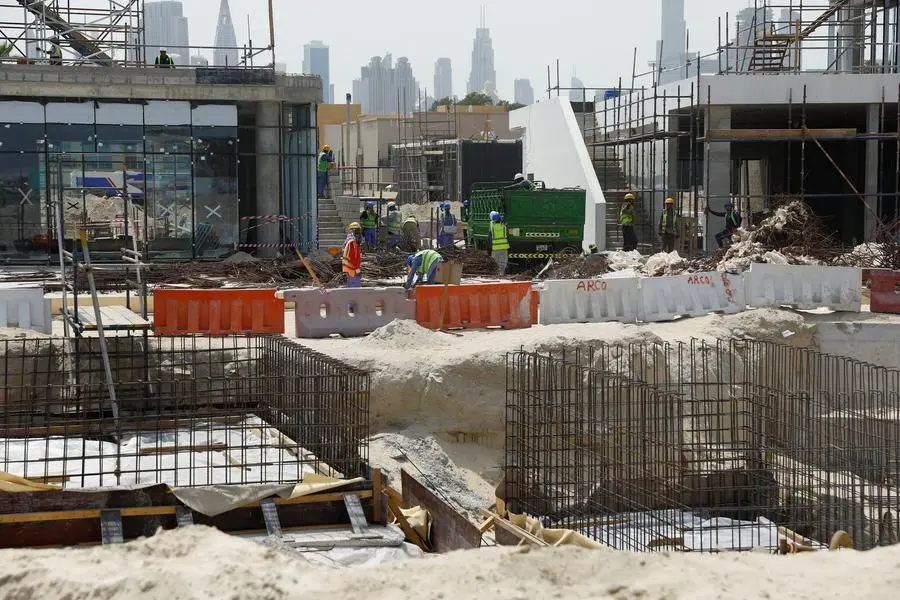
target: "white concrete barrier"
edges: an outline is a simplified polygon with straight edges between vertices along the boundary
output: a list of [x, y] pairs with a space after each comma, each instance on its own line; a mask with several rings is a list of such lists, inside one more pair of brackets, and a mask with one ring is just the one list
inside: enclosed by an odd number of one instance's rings
[[0, 285], [0, 327], [16, 327], [24, 329], [33, 329], [45, 333], [51, 333], [52, 320], [50, 310], [50, 300], [45, 301], [43, 286], [28, 284], [5, 283]]
[[733, 314], [746, 310], [746, 301], [743, 278], [738, 275], [732, 275], [721, 272], [707, 272], [641, 279], [640, 284], [642, 313], [640, 317], [643, 322], [654, 322], [670, 320], [682, 316], [702, 316], [714, 312]]
[[543, 282], [540, 294], [540, 311], [539, 322], [544, 325], [551, 324], [578, 323], [615, 321], [626, 323], [636, 323], [640, 312], [639, 278], [610, 278], [608, 279], [573, 280], [551, 280]]
[[753, 264], [745, 276], [748, 304], [752, 307], [776, 307], [786, 305], [793, 306], [799, 309], [813, 309], [825, 307], [837, 311], [860, 312], [862, 296], [862, 270], [858, 268], [798, 265], [785, 265]]

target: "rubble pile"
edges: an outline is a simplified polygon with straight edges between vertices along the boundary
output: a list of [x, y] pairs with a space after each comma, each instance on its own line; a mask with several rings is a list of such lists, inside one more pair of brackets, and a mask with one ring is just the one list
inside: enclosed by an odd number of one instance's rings
[[463, 276], [495, 276], [498, 272], [498, 266], [488, 252], [481, 250], [473, 249], [463, 249], [456, 246], [452, 246], [438, 251], [442, 256], [445, 261], [450, 261], [463, 262]]

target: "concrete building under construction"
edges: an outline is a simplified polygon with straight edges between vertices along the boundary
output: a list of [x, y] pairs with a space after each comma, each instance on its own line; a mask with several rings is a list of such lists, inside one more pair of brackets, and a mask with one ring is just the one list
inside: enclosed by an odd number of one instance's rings
[[[62, 206], [66, 230], [87, 229], [96, 237], [136, 237], [152, 259], [217, 258], [242, 247], [273, 255], [281, 246], [311, 249], [317, 246], [315, 187], [316, 105], [322, 101], [321, 79], [276, 74], [273, 40], [261, 48], [215, 48], [242, 55], [238, 63], [221, 68], [191, 68], [181, 63], [171, 70], [152, 67], [158, 48], [143, 43], [143, 0], [128, 0], [100, 10], [87, 1], [66, 3], [1, 0], [0, 14], [17, 16], [0, 22], [0, 31], [10, 44], [9, 56], [0, 60], [0, 255], [9, 262], [48, 262], [58, 246], [54, 212]], [[26, 48], [36, 45], [47, 56], [57, 38], [63, 58], [30, 58]], [[258, 220], [265, 215], [280, 215], [278, 223]]]

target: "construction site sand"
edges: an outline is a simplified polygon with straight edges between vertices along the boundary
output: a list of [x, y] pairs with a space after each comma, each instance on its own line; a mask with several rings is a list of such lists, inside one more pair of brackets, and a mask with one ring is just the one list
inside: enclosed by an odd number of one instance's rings
[[587, 598], [626, 600], [747, 600], [781, 598], [818, 600], [825, 598], [894, 599], [900, 580], [900, 546], [864, 552], [799, 554], [787, 557], [732, 552], [716, 555], [606, 552], [565, 547], [552, 549], [514, 548], [489, 548], [376, 566], [339, 569], [311, 564], [301, 553], [291, 554], [199, 526], [163, 532], [122, 546], [69, 550], [8, 550], [0, 552], [0, 596], [19, 600], [56, 599], [154, 600], [229, 599], [280, 599], [329, 598], [378, 600], [500, 598], [506, 599]]

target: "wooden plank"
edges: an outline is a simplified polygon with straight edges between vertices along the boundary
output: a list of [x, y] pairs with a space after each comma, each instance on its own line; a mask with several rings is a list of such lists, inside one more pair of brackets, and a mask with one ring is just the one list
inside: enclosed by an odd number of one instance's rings
[[444, 502], [406, 471], [401, 469], [401, 483], [403, 504], [407, 506], [420, 506], [432, 514], [432, 523], [430, 545], [435, 552], [443, 553], [458, 550], [477, 548], [481, 546], [482, 534], [475, 525]]
[[528, 541], [538, 546], [545, 547], [550, 546], [547, 542], [535, 536], [520, 528], [496, 514], [485, 509], [479, 509], [478, 512], [486, 518], [490, 517], [494, 517], [494, 526], [500, 528], [524, 541]]
[[404, 533], [407, 539], [414, 543], [424, 552], [431, 552], [427, 543], [410, 524], [401, 509], [401, 498], [399, 494], [391, 488], [386, 488], [385, 491], [388, 497], [388, 505], [391, 513]]
[[373, 485], [373, 516], [372, 523], [384, 524], [382, 502], [383, 490], [383, 474], [381, 470], [377, 468], [371, 469], [371, 477]]
[[173, 454], [181, 452], [219, 452], [227, 450], [227, 444], [222, 442], [215, 442], [217, 443], [185, 446], [175, 446], [155, 447], [141, 448], [139, 455], [145, 455]]
[[853, 128], [806, 129], [801, 128], [787, 129], [762, 129], [751, 128], [747, 129], [711, 129], [707, 131], [701, 140], [706, 142], [725, 141], [787, 141], [809, 139], [854, 139], [857, 135], [857, 129]]

